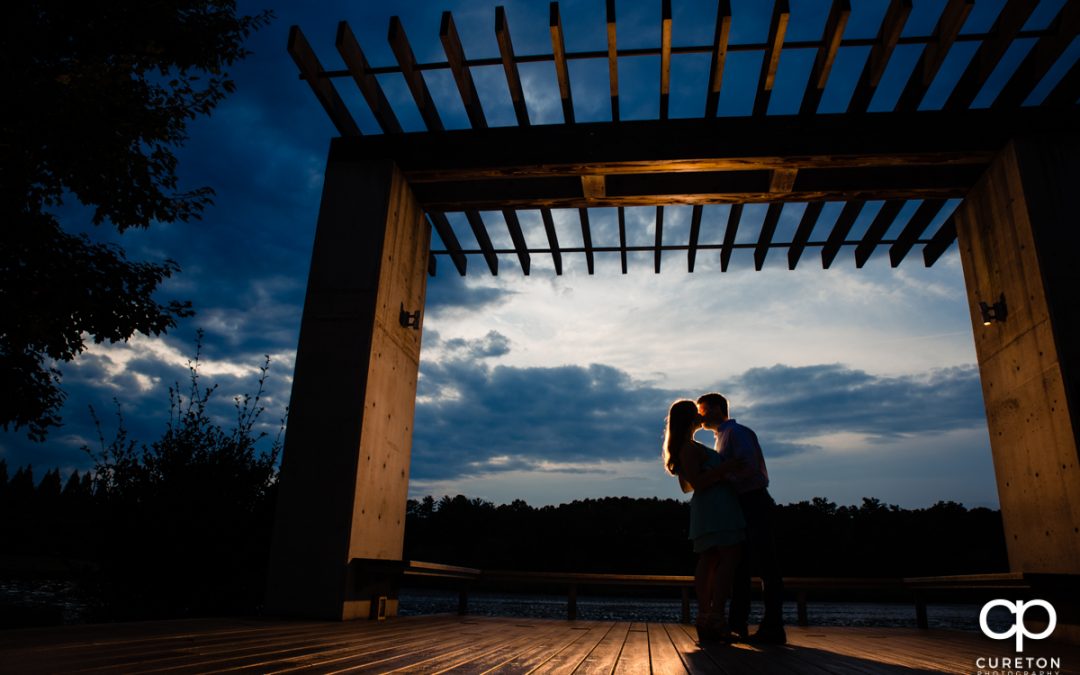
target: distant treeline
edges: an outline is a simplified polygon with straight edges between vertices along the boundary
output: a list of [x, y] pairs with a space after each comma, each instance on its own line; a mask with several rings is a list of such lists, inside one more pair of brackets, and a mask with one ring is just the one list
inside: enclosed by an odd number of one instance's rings
[[[110, 475], [74, 472], [65, 479], [57, 469], [48, 470], [38, 482], [30, 465], [11, 472], [0, 459], [0, 576], [73, 577], [94, 609], [87, 619], [117, 619], [260, 612], [276, 493], [276, 480], [266, 458], [244, 452], [227, 461], [228, 438], [211, 443], [173, 438], [139, 450], [118, 446], [98, 467]], [[404, 558], [494, 570], [598, 572], [654, 574], [692, 574], [695, 559], [686, 535], [690, 510], [687, 501], [651, 498], [611, 498], [579, 500], [557, 506], [532, 507], [520, 500], [504, 505], [461, 496], [408, 500]], [[995, 572], [1008, 570], [1000, 512], [943, 501], [927, 509], [908, 510], [866, 498], [860, 506], [840, 506], [821, 498], [778, 507], [777, 542], [786, 576], [889, 577]], [[213, 454], [192, 451], [216, 446]]]
[[[557, 506], [532, 507], [520, 500], [504, 506], [462, 496], [408, 500], [405, 558], [497, 570], [681, 574], [693, 573], [694, 556], [687, 538], [689, 503], [681, 500], [650, 498], [611, 498], [579, 500]], [[784, 575], [824, 577], [898, 577], [999, 572], [1009, 570], [1000, 512], [943, 501], [924, 509], [905, 509], [866, 497], [860, 506], [841, 506], [822, 498], [778, 506], [776, 539]]]

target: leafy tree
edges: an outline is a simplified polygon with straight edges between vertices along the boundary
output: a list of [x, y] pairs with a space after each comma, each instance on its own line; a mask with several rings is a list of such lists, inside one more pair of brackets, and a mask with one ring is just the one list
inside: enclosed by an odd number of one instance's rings
[[42, 441], [51, 427], [58, 426], [64, 396], [55, 362], [71, 361], [85, 349], [86, 335], [96, 342], [127, 340], [135, 333], [160, 335], [192, 312], [190, 302], [154, 300], [159, 284], [180, 269], [175, 262], [134, 262], [117, 245], [94, 243], [84, 234], [71, 234], [85, 223], [61, 223], [57, 213], [63, 203], [76, 201], [89, 209], [89, 222], [123, 231], [157, 222], [184, 222], [198, 218], [213, 196], [211, 188], [180, 189], [174, 152], [186, 139], [187, 123], [210, 112], [235, 86], [224, 69], [245, 56], [244, 39], [272, 17], [267, 11], [253, 16], [238, 15], [233, 0], [70, 2], [58, 0], [22, 0], [6, 8], [0, 62], [0, 84], [9, 94], [0, 112], [0, 427], [26, 430], [30, 439]]

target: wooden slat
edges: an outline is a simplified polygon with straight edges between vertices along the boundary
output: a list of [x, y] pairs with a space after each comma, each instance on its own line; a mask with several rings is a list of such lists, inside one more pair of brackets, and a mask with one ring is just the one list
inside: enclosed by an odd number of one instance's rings
[[433, 131], [443, 131], [443, 125], [425, 81], [419, 68], [401, 21], [398, 16], [391, 16], [388, 34], [388, 40], [406, 82], [428, 130]]
[[574, 672], [577, 675], [610, 675], [615, 667], [629, 631], [630, 624], [626, 622], [618, 622], [613, 627], [584, 659]]
[[465, 214], [470, 226], [492, 275], [498, 276], [498, 258], [495, 253], [493, 246], [486, 228], [480, 215], [476, 210], [466, 210]]
[[561, 250], [559, 246], [557, 235], [554, 225], [552, 215], [550, 209], [542, 208], [540, 210], [552, 257], [557, 276], [562, 274], [562, 265]]
[[857, 247], [855, 253], [856, 268], [862, 268], [874, 251], [884, 235], [895, 220], [906, 201], [902, 200], [887, 200], [881, 208]]
[[375, 75], [371, 72], [371, 68], [355, 36], [347, 22], [341, 21], [338, 25], [335, 43], [338, 51], [366, 101], [381, 129], [386, 133], [402, 133], [402, 128]]
[[623, 207], [617, 208], [617, 215], [619, 234], [619, 248], [621, 263], [621, 270], [622, 274], [627, 274], [628, 269], [626, 228], [625, 217], [625, 212]]
[[743, 210], [743, 203], [736, 203], [731, 205], [728, 220], [721, 252], [721, 271], [726, 272], [728, 268]]
[[907, 20], [912, 10], [912, 0], [891, 0], [876, 39], [861, 73], [848, 108], [849, 112], [865, 112], [875, 93], [878, 85], [901, 35]]
[[582, 234], [583, 244], [585, 251], [588, 273], [590, 275], [594, 274], [594, 253], [592, 244], [591, 230], [588, 209], [586, 208], [579, 208], [579, 216]]
[[895, 107], [896, 111], [909, 111], [917, 109], [925, 94], [931, 85], [974, 4], [974, 0], [948, 0], [935, 28], [932, 41], [926, 45]]
[[1030, 16], [1037, 4], [1028, 0], [1009, 0], [999, 14], [988, 36], [982, 42], [949, 96], [944, 106], [946, 110], [963, 109], [969, 107], [1012, 43], [1016, 35]]
[[530, 675], [545, 675], [571, 673], [610, 635], [615, 628], [615, 624], [601, 624], [590, 628], [575, 642], [559, 652], [530, 673]]
[[1042, 102], [1043, 106], [1055, 108], [1074, 108], [1080, 98], [1080, 59], [1078, 59], [1064, 76]]
[[947, 201], [943, 199], [927, 199], [918, 208], [890, 248], [890, 263], [892, 267], [897, 267], [902, 261], [918, 239], [938, 214]]
[[688, 273], [694, 272], [702, 216], [703, 212], [703, 206], [699, 205], [694, 205], [692, 211], [690, 229], [688, 244]]
[[752, 113], [756, 116], [762, 116], [766, 115], [769, 103], [786, 31], [790, 16], [788, 0], [775, 0], [758, 86]]
[[461, 276], [466, 276], [467, 259], [462, 251], [460, 244], [451, 226], [443, 213], [434, 211], [428, 213], [428, 218], [438, 234], [449, 254], [453, 263]]
[[684, 675], [687, 671], [676, 649], [663, 625], [658, 623], [649, 623], [647, 627], [648, 634], [650, 665], [652, 675]]
[[824, 207], [825, 202], [810, 202], [807, 206], [801, 219], [788, 251], [788, 262], [789, 270], [795, 270], [807, 243]]
[[662, 249], [662, 238], [664, 210], [663, 206], [656, 206], [655, 227], [654, 265], [655, 273], [659, 274], [661, 269]]
[[616, 37], [617, 30], [615, 6], [615, 0], [606, 0], [606, 20], [609, 78], [609, 85], [612, 121], [619, 121], [620, 117], [619, 100], [618, 64], [617, 42]]
[[522, 86], [514, 52], [505, 10], [503, 6], [496, 6], [496, 12], [495, 31], [508, 86], [516, 117], [519, 126], [527, 127], [530, 123]]
[[709, 85], [706, 99], [705, 118], [714, 118], [717, 114], [719, 97], [729, 40], [732, 17], [731, 13], [730, 0], [718, 0], [717, 7], [717, 17], [710, 61]]
[[450, 11], [443, 11], [440, 26], [440, 38], [463, 103], [471, 124], [473, 128], [487, 128], [487, 123], [465, 54], [454, 20]]
[[516, 211], [512, 209], [502, 209], [502, 213], [514, 246], [524, 275], [529, 275], [530, 271], [531, 263], [530, 253], [523, 235], [519, 220]]
[[821, 252], [823, 268], [828, 269], [834, 260], [862, 209], [864, 205], [864, 200], [851, 200], [845, 204]]
[[843, 33], [851, 12], [850, 0], [833, 0], [826, 22], [822, 38], [822, 43], [818, 50], [811, 72], [809, 83], [800, 108], [800, 113], [805, 115], [816, 113], [830, 73], [842, 40]]
[[662, 0], [661, 39], [660, 100], [660, 119], [667, 119], [669, 111], [670, 77], [672, 38], [672, 17], [671, 0]]
[[763, 266], [779, 220], [783, 207], [783, 202], [774, 202], [769, 204], [767, 212], [765, 216], [755, 249], [754, 257], [755, 263], [755, 270], [760, 271]]
[[554, 60], [564, 115], [564, 122], [568, 124], [574, 123], [574, 111], [565, 48], [565, 43], [558, 2], [550, 2], [549, 23]]
[[650, 637], [647, 624], [635, 622], [631, 624], [628, 632], [622, 645], [615, 664], [613, 670], [609, 671], [612, 675], [651, 675], [652, 671], [651, 666], [649, 637]]
[[994, 108], [1010, 108], [1020, 106], [1053, 65], [1072, 42], [1080, 31], [1080, 0], [1068, 0], [1054, 21], [1055, 33], [1040, 38], [1018, 67], [992, 104]]
[[360, 136], [361, 132], [331, 81], [320, 74], [324, 71], [322, 66], [299, 27], [294, 25], [290, 29], [288, 37], [287, 50], [336, 128], [341, 136]]
[[956, 239], [957, 235], [955, 219], [951, 217], [946, 220], [924, 248], [923, 253], [924, 263], [926, 267], [932, 266]]

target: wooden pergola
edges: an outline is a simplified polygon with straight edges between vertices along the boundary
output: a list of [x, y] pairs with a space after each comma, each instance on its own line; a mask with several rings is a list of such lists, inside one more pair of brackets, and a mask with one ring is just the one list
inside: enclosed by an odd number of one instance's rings
[[[550, 52], [516, 54], [505, 9], [493, 9], [498, 57], [469, 58], [452, 16], [443, 12], [439, 34], [446, 60], [418, 63], [400, 20], [392, 17], [387, 37], [396, 63], [372, 67], [348, 23], [340, 22], [335, 44], [342, 67], [325, 67], [297, 26], [290, 31], [288, 50], [339, 134], [331, 143], [297, 361], [271, 578], [271, 605], [284, 612], [343, 618], [366, 615], [392, 575], [381, 562], [400, 560], [425, 281], [444, 257], [464, 276], [472, 257], [498, 275], [501, 256], [514, 258], [525, 275], [536, 256], [550, 256], [559, 275], [566, 255], [583, 255], [591, 275], [597, 254], [619, 255], [626, 274], [629, 252], [652, 252], [657, 273], [665, 251], [685, 252], [691, 273], [701, 254], [718, 252], [725, 272], [736, 249], [751, 249], [757, 271], [774, 252], [793, 270], [815, 248], [828, 269], [847, 246], [859, 268], [884, 247], [894, 268], [920, 246], [924, 265], [933, 265], [954, 242], [960, 242], [1013, 572], [1080, 573], [1080, 470], [1077, 459], [1076, 321], [1068, 310], [1079, 228], [1069, 192], [1080, 181], [1077, 100], [1080, 95], [1080, 61], [1068, 63], [1068, 49], [1080, 33], [1080, 0], [1067, 0], [1049, 23], [1027, 27], [1038, 2], [1007, 0], [988, 30], [964, 30], [975, 0], [946, 0], [933, 28], [921, 32], [908, 25], [912, 0], [890, 0], [874, 37], [848, 37], [850, 0], [833, 0], [817, 40], [786, 40], [790, 22], [811, 20], [776, 0], [764, 43], [733, 43], [730, 0], [717, 1], [713, 39], [707, 44], [673, 45], [671, 0], [661, 0], [659, 45], [620, 48], [615, 0], [606, 0], [606, 50], [567, 52], [559, 3], [549, 4]], [[660, 58], [657, 119], [622, 120], [619, 66], [636, 57]], [[576, 121], [571, 61], [607, 62], [611, 120]], [[532, 124], [519, 66], [551, 63], [564, 116], [561, 124]], [[709, 65], [700, 117], [672, 117], [672, 61], [693, 56]], [[502, 66], [516, 125], [490, 127], [473, 71]], [[757, 83], [747, 114], [720, 116], [736, 53], [762, 54], [750, 75]], [[468, 127], [449, 130], [424, 77], [433, 71], [450, 71], [461, 98]], [[393, 77], [405, 81], [424, 129], [406, 131], [382, 86]], [[628, 244], [625, 208], [655, 207], [655, 242], [649, 247]], [[592, 226], [597, 208], [616, 209], [619, 245], [594, 246]], [[554, 209], [577, 210], [582, 246], [564, 246], [557, 237]], [[377, 127], [364, 134], [338, 89], [356, 85]], [[813, 58], [808, 77], [792, 92], [776, 77], [782, 61]], [[666, 208], [690, 205], [689, 235], [677, 241], [663, 229]], [[746, 204], [768, 204], [755, 241], [737, 241]], [[898, 52], [918, 49], [918, 57], [898, 89], [887, 76]], [[523, 231], [521, 211], [539, 212], [547, 241], [530, 246]], [[803, 210], [790, 241], [776, 237], [784, 209], [797, 202]], [[701, 241], [702, 221], [726, 210], [721, 243]], [[828, 202], [842, 205], [826, 235], [813, 238]], [[839, 59], [859, 61], [856, 77], [829, 79]], [[463, 215], [477, 246], [463, 246], [450, 223]], [[972, 54], [963, 69], [945, 67], [954, 48]], [[861, 238], [850, 236], [861, 213], [876, 208]], [[822, 107], [837, 98], [830, 85], [850, 94], [843, 109]], [[497, 249], [491, 237], [502, 226], [513, 246]], [[430, 248], [432, 229], [443, 248]], [[1030, 47], [1016, 60], [1016, 46]]]

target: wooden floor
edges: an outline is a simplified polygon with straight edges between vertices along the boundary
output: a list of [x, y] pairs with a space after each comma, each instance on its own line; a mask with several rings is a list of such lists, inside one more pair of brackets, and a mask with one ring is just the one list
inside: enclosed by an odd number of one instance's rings
[[[991, 656], [1011, 656], [1011, 641], [996, 642], [977, 634], [909, 629], [839, 628], [789, 628], [789, 645], [783, 647], [699, 646], [693, 628], [685, 625], [445, 616], [395, 618], [384, 622], [319, 623], [257, 619], [211, 619], [0, 631], [0, 673], [221, 673], [347, 672], [562, 673], [750, 673], [815, 675], [825, 673], [977, 673], [976, 658]], [[1046, 642], [1026, 643], [1024, 656], [1056, 656], [1062, 660], [1060, 673], [1080, 672], [1080, 648]]]

